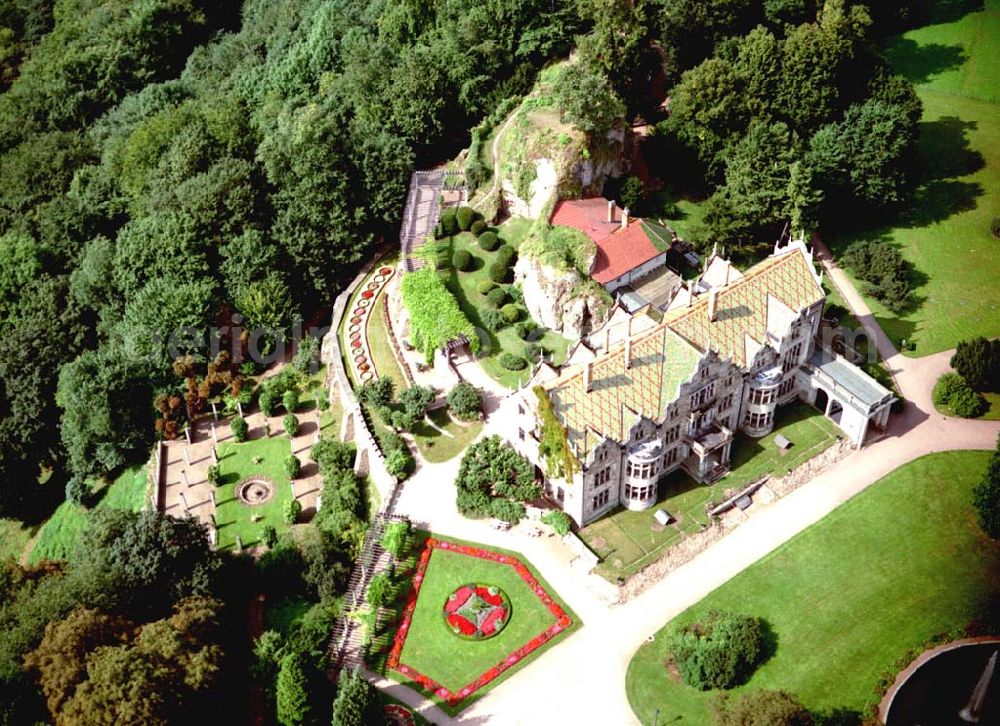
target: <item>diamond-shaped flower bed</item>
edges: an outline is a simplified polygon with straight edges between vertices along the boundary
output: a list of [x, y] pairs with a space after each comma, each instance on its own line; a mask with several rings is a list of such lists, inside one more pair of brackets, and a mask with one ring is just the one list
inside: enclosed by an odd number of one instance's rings
[[429, 693], [447, 712], [454, 714], [536, 655], [536, 651], [543, 649], [578, 625], [573, 617], [517, 555], [443, 540], [428, 537], [419, 556], [410, 591], [386, 661], [386, 668]]
[[479, 640], [497, 635], [508, 622], [511, 611], [510, 602], [505, 593], [495, 586], [479, 584], [466, 584], [451, 594], [445, 604], [443, 615], [455, 635], [464, 638]]

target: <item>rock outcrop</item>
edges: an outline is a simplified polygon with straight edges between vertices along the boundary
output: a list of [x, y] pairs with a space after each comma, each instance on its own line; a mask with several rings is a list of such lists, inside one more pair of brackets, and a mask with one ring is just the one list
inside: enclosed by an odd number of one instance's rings
[[521, 285], [525, 305], [530, 315], [543, 326], [559, 333], [571, 340], [578, 340], [604, 324], [610, 309], [604, 291], [585, 278], [575, 269], [558, 269], [548, 266], [529, 256], [521, 256], [515, 266], [515, 282]]

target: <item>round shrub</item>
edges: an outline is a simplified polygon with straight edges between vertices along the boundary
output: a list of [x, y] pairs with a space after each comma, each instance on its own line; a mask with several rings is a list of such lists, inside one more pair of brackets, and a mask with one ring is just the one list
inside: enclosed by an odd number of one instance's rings
[[461, 231], [468, 231], [476, 218], [476, 212], [471, 207], [465, 206], [457, 208], [456, 215], [456, 220], [458, 227]]
[[494, 262], [488, 269], [489, 278], [494, 282], [499, 284], [504, 282], [507, 280], [510, 269], [505, 265], [501, 264], [498, 262]]
[[216, 464], [208, 467], [206, 475], [207, 480], [213, 487], [216, 486], [220, 483], [221, 475], [220, 465]]
[[529, 343], [525, 348], [525, 357], [532, 363], [538, 362], [546, 353], [545, 349], [541, 346], [535, 343]]
[[967, 386], [953, 395], [949, 400], [948, 404], [953, 413], [959, 417], [968, 418], [975, 418], [980, 416], [986, 412], [988, 405], [985, 399], [980, 394], [968, 387]]
[[506, 323], [511, 324], [516, 323], [520, 316], [520, 309], [517, 305], [511, 304], [507, 304], [502, 307], [500, 311]]
[[565, 512], [554, 510], [548, 512], [541, 517], [541, 521], [551, 527], [558, 535], [563, 536], [569, 533], [571, 529], [571, 519]]
[[[773, 726], [777, 724], [784, 726], [812, 726], [814, 720], [809, 710], [792, 695], [782, 691], [764, 690], [749, 690], [737, 696], [723, 696], [715, 700], [713, 706], [716, 726]], [[857, 721], [836, 721], [832, 718], [830, 723], [857, 723]]]
[[302, 509], [302, 504], [296, 499], [291, 499], [286, 501], [283, 507], [283, 520], [288, 524], [294, 524], [301, 513]]
[[476, 219], [471, 225], [469, 230], [473, 235], [478, 236], [487, 229], [487, 225], [485, 221], [481, 219]]
[[391, 476], [398, 478], [402, 478], [405, 476], [409, 461], [409, 458], [406, 453], [400, 450], [393, 450], [388, 453], [385, 458], [386, 469]]
[[471, 254], [466, 249], [457, 249], [452, 256], [452, 264], [454, 268], [459, 271], [465, 271], [470, 268], [472, 260]]
[[488, 304], [495, 308], [500, 308], [506, 300], [507, 296], [505, 290], [499, 287], [495, 287], [490, 290], [486, 296]]
[[274, 548], [278, 540], [277, 530], [272, 525], [266, 525], [262, 531], [262, 540], [269, 550]]
[[993, 217], [991, 224], [991, 232], [994, 237], [1000, 238], [1000, 217]]
[[516, 256], [516, 250], [511, 246], [507, 244], [503, 244], [497, 251], [497, 256], [496, 261], [510, 267], [512, 264]]
[[440, 224], [443, 232], [443, 236], [450, 236], [456, 234], [458, 230], [456, 212], [454, 208], [448, 208], [441, 213]]
[[939, 378], [934, 387], [932, 393], [932, 399], [934, 404], [941, 407], [947, 406], [954, 395], [968, 387], [963, 378], [956, 373], [945, 373]]
[[263, 390], [260, 395], [258, 401], [261, 412], [266, 416], [271, 416], [273, 415], [276, 404], [274, 396], [269, 390]]
[[301, 471], [301, 462], [298, 457], [290, 453], [285, 460], [285, 474], [291, 479], [296, 479], [299, 475]]
[[711, 611], [703, 621], [682, 627], [668, 638], [667, 650], [677, 667], [685, 683], [700, 690], [727, 689], [746, 682], [761, 661], [765, 650], [765, 624], [760, 618], [739, 614]]
[[248, 425], [245, 419], [241, 417], [234, 417], [231, 422], [231, 428], [234, 440], [237, 442], [242, 442], [246, 441], [248, 433]]
[[499, 360], [500, 365], [511, 371], [516, 371], [524, 369], [527, 365], [527, 361], [523, 357], [507, 352], [500, 355]]
[[515, 325], [515, 329], [519, 338], [523, 340], [527, 340], [532, 337], [536, 330], [538, 330], [538, 326], [533, 319], [527, 319]]
[[483, 324], [486, 329], [492, 332], [497, 332], [503, 328], [506, 324], [499, 310], [491, 308], [486, 308], [481, 313], [480, 317]]
[[496, 285], [490, 280], [481, 280], [477, 285], [477, 291], [482, 295], [487, 295]]
[[299, 407], [299, 396], [297, 391], [293, 389], [289, 389], [282, 395], [282, 402], [284, 407], [289, 414], [293, 412]]
[[287, 434], [291, 437], [295, 436], [298, 432], [299, 426], [299, 419], [293, 414], [287, 414], [283, 419], [283, 426]]
[[468, 382], [462, 381], [455, 385], [448, 393], [447, 402], [452, 411], [461, 419], [468, 420], [478, 418], [481, 412], [482, 398], [480, 391]]
[[493, 251], [499, 246], [500, 241], [496, 233], [490, 230], [488, 230], [478, 235], [478, 243], [481, 248], [487, 251]]
[[434, 226], [433, 234], [435, 239], [441, 239], [444, 235], [445, 237], [443, 227], [440, 221]]

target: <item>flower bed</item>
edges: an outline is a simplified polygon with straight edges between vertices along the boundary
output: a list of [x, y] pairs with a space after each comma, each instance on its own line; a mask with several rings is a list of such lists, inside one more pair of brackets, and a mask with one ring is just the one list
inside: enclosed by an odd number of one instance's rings
[[[451, 542], [428, 538], [420, 555], [400, 624], [396, 632], [386, 666], [415, 682], [451, 706], [457, 705], [519, 663], [525, 658], [571, 626], [573, 620], [542, 586], [526, 566], [518, 558], [492, 551]], [[555, 618], [555, 622], [533, 638], [516, 649], [505, 658], [456, 691], [450, 690], [428, 676], [399, 661], [411, 625], [419, 594], [432, 553], [435, 548], [511, 566]], [[465, 588], [474, 588], [477, 595], [480, 585], [466, 585], [455, 591], [456, 595]], [[486, 594], [494, 597], [486, 586]]]
[[458, 588], [450, 595], [443, 608], [443, 616], [454, 634], [464, 639], [479, 640], [492, 637], [499, 633], [510, 619], [511, 609], [509, 598], [503, 591], [496, 587], [483, 584], [467, 584]]
[[367, 338], [367, 317], [372, 309], [371, 305], [380, 293], [387, 279], [393, 272], [392, 267], [382, 267], [371, 279], [360, 293], [356, 301], [347, 329], [347, 340], [353, 356], [353, 365], [356, 379], [363, 383], [374, 380], [377, 372], [369, 356], [369, 342]]
[[404, 706], [397, 704], [385, 704], [384, 709], [387, 722], [393, 726], [415, 726], [415, 720], [412, 711]]

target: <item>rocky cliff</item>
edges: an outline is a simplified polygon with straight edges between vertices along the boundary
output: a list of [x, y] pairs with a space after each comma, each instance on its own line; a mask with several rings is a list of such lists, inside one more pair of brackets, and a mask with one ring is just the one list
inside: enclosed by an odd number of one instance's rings
[[602, 325], [606, 320], [611, 307], [606, 292], [589, 278], [585, 278], [576, 268], [562, 269], [548, 265], [531, 256], [522, 255], [515, 266], [515, 282], [519, 283], [523, 292], [525, 306], [533, 318], [545, 327], [558, 332], [570, 340], [578, 340]]

